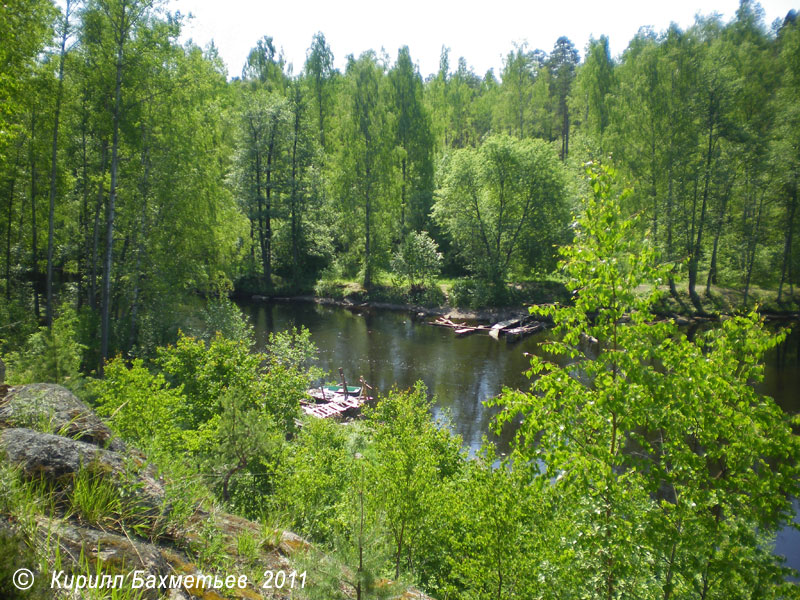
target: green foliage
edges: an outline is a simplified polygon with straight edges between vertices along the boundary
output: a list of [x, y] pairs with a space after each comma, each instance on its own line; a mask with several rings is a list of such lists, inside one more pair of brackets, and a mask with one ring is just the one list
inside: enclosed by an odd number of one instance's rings
[[388, 599], [394, 597], [400, 592], [401, 586], [382, 576], [390, 548], [381, 526], [381, 513], [370, 512], [367, 502], [372, 491], [369, 486], [363, 457], [356, 453], [351, 459], [347, 480], [346, 497], [343, 525], [335, 530], [332, 547], [325, 553], [312, 551], [308, 557], [309, 562], [305, 568], [309, 574], [309, 583], [302, 593], [311, 600], [360, 598], [365, 599]]
[[0, 165], [6, 163], [9, 143], [13, 140], [19, 111], [24, 110], [26, 99], [23, 95], [24, 86], [27, 73], [39, 53], [47, 42], [55, 13], [53, 5], [45, 0], [14, 0], [4, 4], [3, 12], [0, 16], [0, 39], [4, 40], [0, 54]]
[[38, 323], [27, 302], [14, 298], [10, 300], [0, 298], [0, 355], [4, 355], [13, 350], [23, 347], [28, 338], [38, 330]]
[[203, 338], [206, 342], [210, 342], [218, 333], [226, 339], [245, 341], [252, 344], [252, 328], [238, 306], [223, 296], [218, 298], [210, 298], [205, 304], [202, 311], [203, 328], [197, 337]]
[[[316, 372], [310, 364], [316, 352], [307, 330], [297, 330], [271, 335], [264, 354], [250, 351], [251, 333], [233, 318], [233, 329], [240, 339], [227, 339], [218, 331], [209, 343], [182, 335], [175, 346], [159, 348], [158, 363], [164, 372], [154, 374], [137, 358], [128, 366], [121, 357], [106, 364], [105, 378], [92, 384], [100, 414], [108, 417], [122, 437], [148, 449], [165, 461], [189, 454], [201, 472], [217, 474], [217, 489], [221, 497], [249, 516], [262, 514], [262, 497], [271, 493], [276, 459], [282, 452], [283, 438], [295, 431], [300, 401]], [[230, 325], [228, 309], [221, 308], [226, 322]]]
[[[360, 241], [352, 249], [363, 274], [363, 286], [369, 290], [373, 283], [373, 272], [386, 252], [393, 221], [397, 215], [397, 208], [390, 202], [392, 185], [390, 166], [392, 123], [387, 104], [387, 90], [383, 66], [371, 50], [349, 60], [346, 75], [346, 89], [342, 99], [345, 111], [340, 134], [342, 141], [337, 161], [339, 167], [336, 185], [346, 208], [340, 212], [348, 217], [339, 221], [340, 231], [349, 233]], [[350, 247], [350, 239], [341, 240]]]
[[342, 518], [347, 500], [347, 489], [352, 466], [353, 455], [360, 445], [358, 432], [325, 419], [309, 419], [291, 444], [286, 445], [277, 469], [273, 501], [276, 510], [289, 516], [292, 529], [323, 543], [332, 544], [336, 530], [344, 526]]
[[475, 598], [496, 599], [534, 597], [541, 593], [541, 558], [547, 553], [541, 545], [545, 538], [543, 533], [549, 525], [541, 488], [544, 482], [533, 478], [533, 470], [521, 459], [500, 461], [489, 443], [484, 445], [483, 455], [468, 463], [466, 476], [459, 481], [459, 487], [451, 491], [448, 498], [452, 506], [457, 506], [462, 513], [452, 518], [453, 528], [448, 549], [449, 581], [470, 590]]
[[66, 308], [54, 321], [52, 329], [43, 327], [29, 336], [24, 346], [18, 351], [13, 351], [4, 356], [8, 367], [8, 381], [13, 384], [40, 382], [61, 383], [74, 382], [79, 377], [83, 346], [76, 341], [76, 329], [77, 317], [72, 309]]
[[181, 387], [170, 387], [162, 374], [152, 374], [144, 365], [142, 359], [135, 359], [129, 366], [120, 356], [105, 365], [105, 378], [93, 381], [92, 390], [96, 395], [97, 412], [108, 419], [113, 427], [123, 438], [131, 441], [141, 448], [154, 450], [159, 449], [169, 452], [177, 452], [185, 447], [180, 426], [184, 421], [185, 401]]
[[[220, 471], [222, 500], [232, 501], [237, 510], [251, 517], [262, 514], [263, 498], [271, 492], [274, 457], [279, 455], [285, 434], [275, 422], [273, 415], [265, 411], [245, 390], [230, 388], [225, 391], [221, 400], [222, 408], [215, 436], [215, 448], [217, 455], [210, 462]], [[242, 477], [231, 479], [241, 471]]]
[[[501, 423], [522, 412], [524, 420], [516, 439], [521, 458], [545, 465], [556, 495], [569, 507], [562, 517], [576, 529], [547, 543], [553, 553], [575, 552], [569, 586], [579, 594], [608, 597], [621, 594], [644, 598], [674, 594], [726, 598], [743, 597], [756, 588], [777, 594], [782, 584], [781, 568], [768, 557], [759, 536], [773, 534], [793, 514], [789, 497], [798, 492], [797, 468], [800, 446], [788, 418], [770, 399], [759, 395], [750, 384], [762, 378], [761, 357], [783, 337], [766, 333], [755, 314], [733, 317], [690, 342], [671, 321], [656, 322], [650, 310], [658, 295], [656, 284], [666, 275], [664, 268], [657, 268], [653, 248], [636, 240], [633, 223], [622, 216], [621, 198], [614, 194], [612, 168], [590, 167], [592, 194], [577, 221], [576, 244], [561, 250], [574, 293], [574, 306], [556, 306], [549, 311], [555, 322], [555, 339], [545, 344], [554, 361], [532, 357], [530, 375], [535, 377], [530, 394], [506, 393]], [[640, 296], [633, 291], [648, 282], [651, 293]]]
[[466, 263], [477, 277], [495, 286], [502, 286], [512, 265], [521, 264], [529, 268], [547, 264], [555, 241], [563, 239], [566, 227], [564, 174], [552, 147], [538, 140], [519, 140], [502, 135], [487, 138], [477, 149], [468, 148], [455, 151], [447, 160], [433, 212], [434, 219], [445, 230]]
[[367, 413], [367, 419], [373, 429], [370, 451], [375, 457], [369, 462], [368, 475], [372, 492], [380, 510], [385, 513], [385, 522], [394, 542], [395, 579], [399, 577], [402, 563], [410, 565], [416, 563], [418, 539], [424, 535], [428, 517], [427, 510], [436, 499], [436, 488], [445, 479], [453, 476], [461, 465], [460, 440], [455, 438], [444, 428], [439, 429], [430, 416], [431, 403], [423, 384], [418, 383], [413, 390], [406, 392], [395, 391], [379, 401], [374, 410]]
[[212, 417], [220, 415], [221, 410], [221, 400], [224, 390], [235, 387], [247, 390], [255, 394], [260, 368], [260, 360], [257, 354], [250, 352], [249, 344], [243, 341], [226, 339], [218, 332], [207, 346], [205, 342], [182, 334], [175, 345], [159, 349], [157, 362], [174, 388], [181, 388], [187, 404], [184, 409], [182, 428], [192, 430], [198, 430], [210, 423]]
[[420, 230], [428, 226], [430, 209], [432, 204], [434, 170], [433, 163], [433, 143], [430, 118], [423, 101], [423, 82], [419, 72], [413, 63], [407, 45], [399, 49], [395, 64], [388, 74], [390, 89], [390, 102], [395, 118], [395, 160], [399, 162], [400, 208], [400, 235], [405, 234], [409, 227], [415, 230]]
[[456, 281], [453, 285], [450, 291], [450, 303], [455, 306], [475, 309], [490, 306], [503, 306], [507, 304], [509, 299], [509, 294], [506, 286], [496, 286], [488, 283], [481, 279], [473, 279], [463, 278]]
[[48, 587], [45, 578], [40, 576], [35, 582], [32, 588], [24, 591], [19, 590], [12, 582], [12, 578], [18, 569], [31, 569], [35, 562], [35, 556], [22, 535], [3, 529], [0, 532], [0, 592], [3, 598], [10, 600], [37, 600], [51, 597], [51, 592]]
[[440, 273], [442, 262], [442, 255], [438, 250], [438, 246], [426, 231], [417, 232], [413, 231], [407, 235], [394, 257], [391, 264], [393, 272], [406, 279], [413, 288], [431, 284]]

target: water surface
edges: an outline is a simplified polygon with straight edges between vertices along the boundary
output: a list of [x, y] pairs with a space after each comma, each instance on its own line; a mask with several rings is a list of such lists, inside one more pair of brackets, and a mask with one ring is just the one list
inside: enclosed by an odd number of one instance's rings
[[[319, 351], [318, 365], [338, 381], [337, 369], [342, 366], [349, 385], [354, 385], [361, 376], [380, 392], [386, 392], [394, 385], [405, 390], [421, 379], [435, 396], [434, 417], [448, 417], [452, 427], [473, 454], [480, 446], [483, 436], [489, 435], [491, 421], [497, 410], [484, 407], [484, 401], [498, 395], [504, 387], [528, 389], [529, 382], [524, 372], [530, 364], [524, 353], [535, 353], [548, 334], [541, 333], [512, 344], [480, 334], [457, 338], [450, 329], [427, 325], [428, 318], [418, 319], [407, 313], [382, 310], [353, 310], [304, 302], [266, 303], [247, 302], [239, 304], [254, 324], [258, 344], [262, 347], [269, 333], [302, 326], [308, 328]], [[770, 395], [788, 412], [800, 413], [800, 331], [795, 331], [780, 348], [767, 357], [764, 382], [758, 386], [760, 392]], [[788, 564], [800, 570], [800, 532], [786, 527], [778, 536], [776, 552], [787, 557]], [[502, 452], [507, 449], [511, 432], [507, 431], [498, 438], [490, 436]]]

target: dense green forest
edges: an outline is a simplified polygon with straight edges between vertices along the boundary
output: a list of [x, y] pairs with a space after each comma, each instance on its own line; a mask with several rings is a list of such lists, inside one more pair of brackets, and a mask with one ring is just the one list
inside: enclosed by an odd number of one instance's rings
[[[477, 74], [443, 48], [438, 72], [424, 79], [406, 46], [393, 58], [368, 49], [339, 72], [323, 32], [312, 37], [304, 66], [288, 65], [279, 51], [279, 31], [255, 41], [241, 73], [228, 74], [215, 48], [179, 43], [182, 18], [155, 0], [6, 0], [0, 13], [0, 229], [3, 293], [0, 299], [0, 348], [11, 383], [50, 381], [65, 383], [95, 406], [121, 436], [144, 449], [173, 481], [190, 481], [183, 503], [204, 495], [252, 518], [280, 521], [311, 540], [322, 553], [309, 556], [310, 597], [377, 597], [391, 592], [387, 579], [413, 582], [440, 599], [573, 598], [787, 598], [798, 592], [770, 548], [775, 532], [792, 519], [792, 498], [799, 494], [800, 443], [793, 432], [800, 424], [751, 387], [762, 377], [761, 360], [783, 337], [765, 331], [754, 305], [794, 312], [800, 280], [800, 101], [800, 24], [794, 11], [768, 28], [757, 3], [743, 0], [731, 22], [700, 16], [689, 29], [640, 30], [620, 56], [611, 57], [606, 37], [590, 41], [583, 59], [569, 38], [559, 37], [550, 52], [515, 44], [498, 73]], [[480, 306], [569, 299], [544, 309], [556, 325], [548, 344], [554, 361], [532, 360], [532, 391], [506, 391], [497, 425], [524, 418], [510, 456], [497, 456], [490, 442], [472, 459], [444, 424], [432, 422], [426, 389], [392, 390], [358, 422], [345, 427], [317, 419], [298, 423], [300, 397], [317, 377], [308, 331], [278, 333], [256, 354], [251, 331], [228, 295], [340, 295], [349, 291], [402, 302]], [[666, 308], [690, 313], [729, 312], [717, 326], [690, 340], [670, 321], [656, 319]], [[224, 568], [211, 552], [209, 568]]]
[[43, 0], [9, 3], [3, 12], [1, 68], [0, 186], [2, 197], [4, 315], [16, 334], [29, 333], [38, 321], [49, 325], [62, 305], [76, 309], [93, 368], [112, 355], [175, 340], [175, 315], [188, 297], [239, 290], [258, 294], [335, 293], [338, 282], [356, 281], [378, 298], [382, 289], [407, 290], [398, 297], [436, 304], [446, 300], [471, 306], [522, 301], [507, 284], [558, 278], [555, 246], [569, 242], [584, 161], [609, 156], [634, 191], [625, 209], [643, 216], [640, 228], [651, 232], [663, 262], [675, 267], [667, 282], [685, 310], [705, 311], [727, 293], [734, 306], [768, 302], [775, 308], [792, 307], [798, 274], [797, 216], [800, 40], [793, 13], [768, 30], [756, 4], [744, 1], [732, 22], [702, 17], [688, 30], [640, 31], [620, 57], [611, 58], [606, 37], [591, 41], [581, 63], [576, 47], [562, 36], [549, 52], [514, 45], [500, 73], [475, 74], [443, 48], [439, 72], [423, 79], [406, 47], [392, 60], [371, 50], [349, 58], [343, 73], [334, 68], [332, 51], [321, 32], [314, 36], [301, 69], [286, 64], [273, 37], [256, 40], [241, 74], [227, 74], [214, 48], [177, 43], [182, 21], [163, 4], [144, 1], [69, 2], [61, 12]]

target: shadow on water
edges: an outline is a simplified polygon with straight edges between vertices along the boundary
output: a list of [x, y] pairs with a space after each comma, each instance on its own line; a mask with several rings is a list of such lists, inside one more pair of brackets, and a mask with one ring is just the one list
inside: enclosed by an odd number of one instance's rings
[[[381, 394], [395, 386], [405, 390], [421, 379], [436, 398], [433, 411], [435, 417], [446, 417], [472, 454], [478, 450], [484, 435], [496, 443], [500, 452], [507, 451], [514, 429], [507, 427], [499, 437], [489, 434], [490, 422], [498, 410], [485, 407], [484, 401], [497, 396], [504, 387], [525, 390], [531, 385], [524, 373], [530, 364], [523, 353], [535, 354], [547, 334], [538, 334], [513, 344], [478, 334], [459, 339], [448, 329], [430, 326], [406, 313], [374, 310], [350, 310], [338, 307], [327, 307], [308, 302], [262, 303], [241, 302], [240, 306], [255, 327], [257, 344], [262, 347], [269, 333], [302, 326], [308, 328], [319, 351], [318, 365], [328, 373], [331, 381], [338, 381], [337, 368], [342, 367], [349, 382], [355, 382], [361, 376]], [[764, 381], [758, 385], [759, 392], [772, 396], [785, 411], [792, 413], [800, 412], [800, 326], [790, 334], [785, 342], [767, 357]], [[775, 553], [785, 556], [790, 566], [800, 570], [800, 532], [787, 528], [779, 533]]]

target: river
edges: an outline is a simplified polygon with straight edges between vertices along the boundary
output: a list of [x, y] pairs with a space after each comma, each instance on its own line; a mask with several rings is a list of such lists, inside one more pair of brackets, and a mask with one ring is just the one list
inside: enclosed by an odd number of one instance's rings
[[[504, 387], [527, 389], [529, 382], [524, 373], [529, 364], [523, 353], [536, 353], [547, 333], [538, 334], [513, 344], [478, 334], [459, 338], [449, 329], [431, 326], [407, 313], [382, 310], [354, 310], [305, 302], [283, 302], [279, 303], [241, 302], [240, 306], [254, 325], [258, 345], [262, 347], [269, 333], [302, 326], [308, 328], [319, 351], [318, 365], [335, 379], [338, 368], [342, 366], [349, 385], [355, 384], [361, 375], [380, 392], [386, 392], [394, 385], [406, 389], [421, 379], [435, 397], [434, 417], [447, 419], [471, 453], [477, 452], [483, 437], [489, 435], [502, 452], [507, 449], [512, 432], [506, 431], [497, 438], [489, 433], [490, 423], [497, 411], [484, 406], [483, 401], [498, 395]], [[800, 331], [798, 327], [782, 346], [767, 357], [764, 382], [758, 386], [760, 392], [771, 395], [787, 412], [800, 413]], [[778, 535], [776, 553], [786, 556], [789, 565], [800, 571], [800, 532], [787, 528]]]

